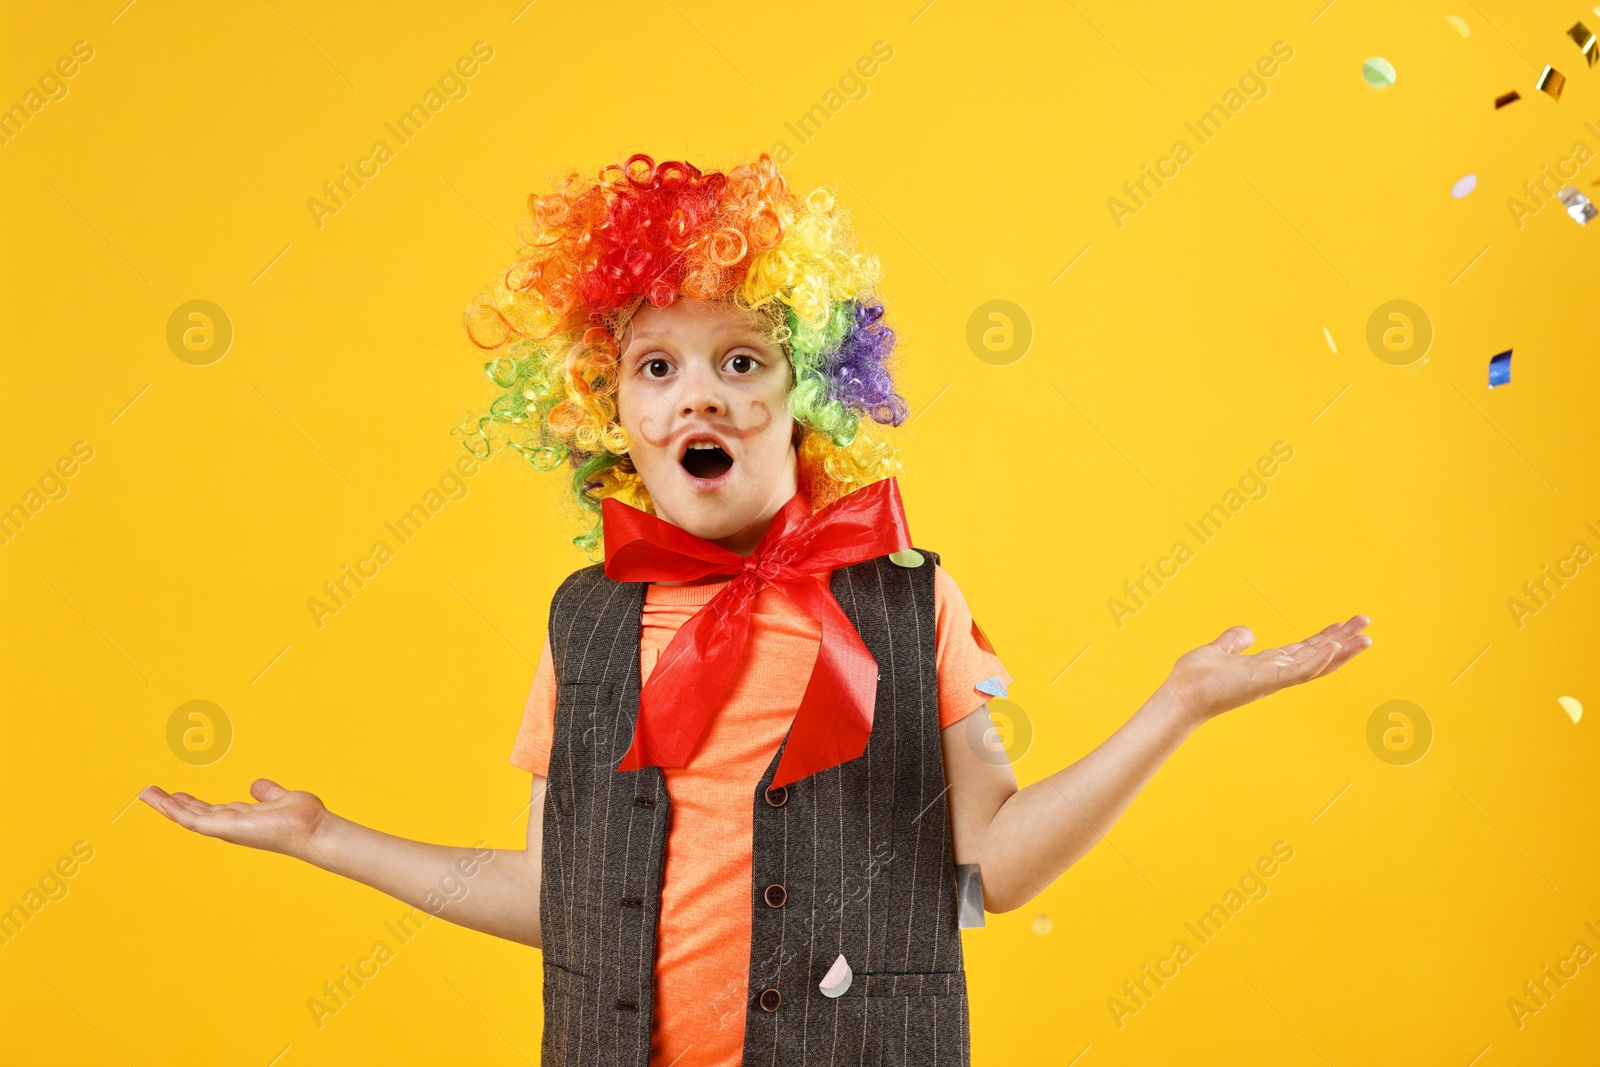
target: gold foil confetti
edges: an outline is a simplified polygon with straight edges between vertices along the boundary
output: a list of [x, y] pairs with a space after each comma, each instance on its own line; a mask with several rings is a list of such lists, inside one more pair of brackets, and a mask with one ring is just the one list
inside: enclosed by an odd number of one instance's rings
[[1451, 25], [1462, 38], [1466, 38], [1470, 37], [1471, 29], [1464, 19], [1459, 16], [1454, 15], [1450, 15], [1445, 17], [1448, 24]]
[[1330, 330], [1326, 326], [1323, 329], [1324, 336], [1329, 347], [1333, 354], [1337, 354], [1338, 351]]
[[989, 653], [997, 655], [993, 645], [974, 617], [972, 625], [972, 636], [981, 649]]
[[1517, 100], [1521, 99], [1519, 92], [1514, 90], [1495, 98], [1495, 108], [1499, 109]]
[[1566, 77], [1547, 64], [1541, 73], [1535, 87], [1539, 91], [1544, 92], [1555, 100], [1559, 101], [1566, 82]]
[[1041, 937], [1049, 934], [1053, 928], [1053, 920], [1046, 914], [1040, 914], [1033, 919], [1030, 925], [1030, 928], [1034, 934]]
[[1589, 31], [1581, 21], [1574, 24], [1567, 32], [1568, 36], [1577, 44], [1585, 58], [1588, 66], [1593, 67], [1600, 59], [1600, 41], [1597, 41], [1596, 35]]

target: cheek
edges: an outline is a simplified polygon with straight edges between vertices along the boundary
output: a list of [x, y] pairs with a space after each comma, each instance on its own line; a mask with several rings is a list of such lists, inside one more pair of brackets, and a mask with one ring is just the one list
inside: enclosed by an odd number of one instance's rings
[[649, 462], [664, 444], [665, 434], [663, 428], [670, 424], [670, 405], [660, 392], [624, 379], [619, 385], [616, 396], [618, 408], [617, 422], [629, 433], [631, 440], [630, 451], [636, 462]]
[[760, 456], [768, 465], [780, 464], [786, 459], [795, 424], [787, 408], [785, 397], [753, 399], [742, 421], [749, 435], [746, 439], [747, 451], [754, 456]]
[[751, 401], [751, 409], [747, 414], [746, 425], [761, 426], [760, 437], [763, 443], [763, 451], [780, 459], [785, 456], [791, 441], [794, 428], [794, 420], [788, 409], [789, 380], [787, 373]]

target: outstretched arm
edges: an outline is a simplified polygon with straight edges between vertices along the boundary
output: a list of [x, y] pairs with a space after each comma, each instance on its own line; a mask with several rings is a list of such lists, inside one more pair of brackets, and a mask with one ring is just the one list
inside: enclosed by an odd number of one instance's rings
[[539, 917], [543, 810], [546, 778], [533, 777], [526, 850], [500, 850], [456, 847], [420, 842], [383, 833], [334, 814], [312, 793], [285, 789], [268, 779], [257, 779], [250, 788], [258, 803], [208, 804], [184, 792], [169, 794], [152, 784], [139, 797], [177, 823], [204, 835], [298, 858], [360, 882], [456, 924], [536, 947], [543, 947]]
[[[986, 911], [1003, 912], [1023, 906], [1051, 883], [1101, 839], [1161, 765], [1199, 725], [1218, 714], [1338, 668], [1373, 642], [1361, 632], [1371, 620], [1359, 615], [1302, 641], [1250, 655], [1242, 654], [1255, 640], [1249, 628], [1238, 626], [1179, 658], [1170, 676], [1121, 728], [1081, 760], [1020, 791], [1009, 764], [988, 762], [971, 748], [966, 720], [942, 731], [942, 746], [949, 789], [955, 862], [979, 864]], [[988, 717], [987, 706], [972, 714]]]

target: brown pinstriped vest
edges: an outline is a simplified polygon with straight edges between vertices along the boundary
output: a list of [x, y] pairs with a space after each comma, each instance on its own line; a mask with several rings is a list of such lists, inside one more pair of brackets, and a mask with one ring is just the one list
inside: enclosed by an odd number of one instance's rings
[[[920, 549], [927, 562], [912, 569], [879, 558], [835, 571], [830, 588], [880, 667], [872, 735], [863, 756], [768, 794], [780, 748], [753, 796], [752, 948], [745, 1016], [744, 1064], [771, 1067], [866, 1064], [965, 1067], [969, 1063], [967, 1006], [938, 718], [934, 582], [938, 554]], [[640, 693], [639, 647], [645, 584], [613, 582], [598, 564], [571, 574], [553, 597], [549, 629], [557, 684], [557, 706], [544, 816], [541, 916], [544, 941], [544, 1028], [541, 1061], [548, 1066], [648, 1067], [657, 927], [670, 803], [659, 768], [614, 771], [630, 744]], [[824, 997], [818, 983], [841, 952], [854, 970], [854, 980], [842, 997]]]

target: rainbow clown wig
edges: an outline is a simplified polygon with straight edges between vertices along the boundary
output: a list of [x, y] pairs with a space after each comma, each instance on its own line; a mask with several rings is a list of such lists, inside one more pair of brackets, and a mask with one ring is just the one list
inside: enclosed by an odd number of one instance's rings
[[800, 484], [815, 508], [900, 470], [894, 449], [873, 424], [900, 425], [908, 407], [895, 390], [890, 357], [897, 341], [873, 292], [882, 271], [877, 257], [858, 251], [846, 213], [823, 186], [801, 199], [791, 192], [771, 158], [765, 153], [724, 173], [637, 154], [588, 178], [571, 172], [547, 194], [532, 194], [517, 234], [522, 244], [517, 261], [468, 305], [463, 321], [471, 342], [493, 354], [484, 367], [497, 392], [465, 444], [479, 458], [489, 459], [498, 437], [541, 470], [570, 467], [572, 495], [587, 525], [572, 541], [593, 556], [601, 542], [600, 501], [608, 495], [653, 512], [648, 493], [628, 457], [629, 437], [617, 419], [618, 331], [642, 301], [665, 308], [681, 297], [725, 301], [762, 314], [793, 369], [787, 405], [796, 422]]

